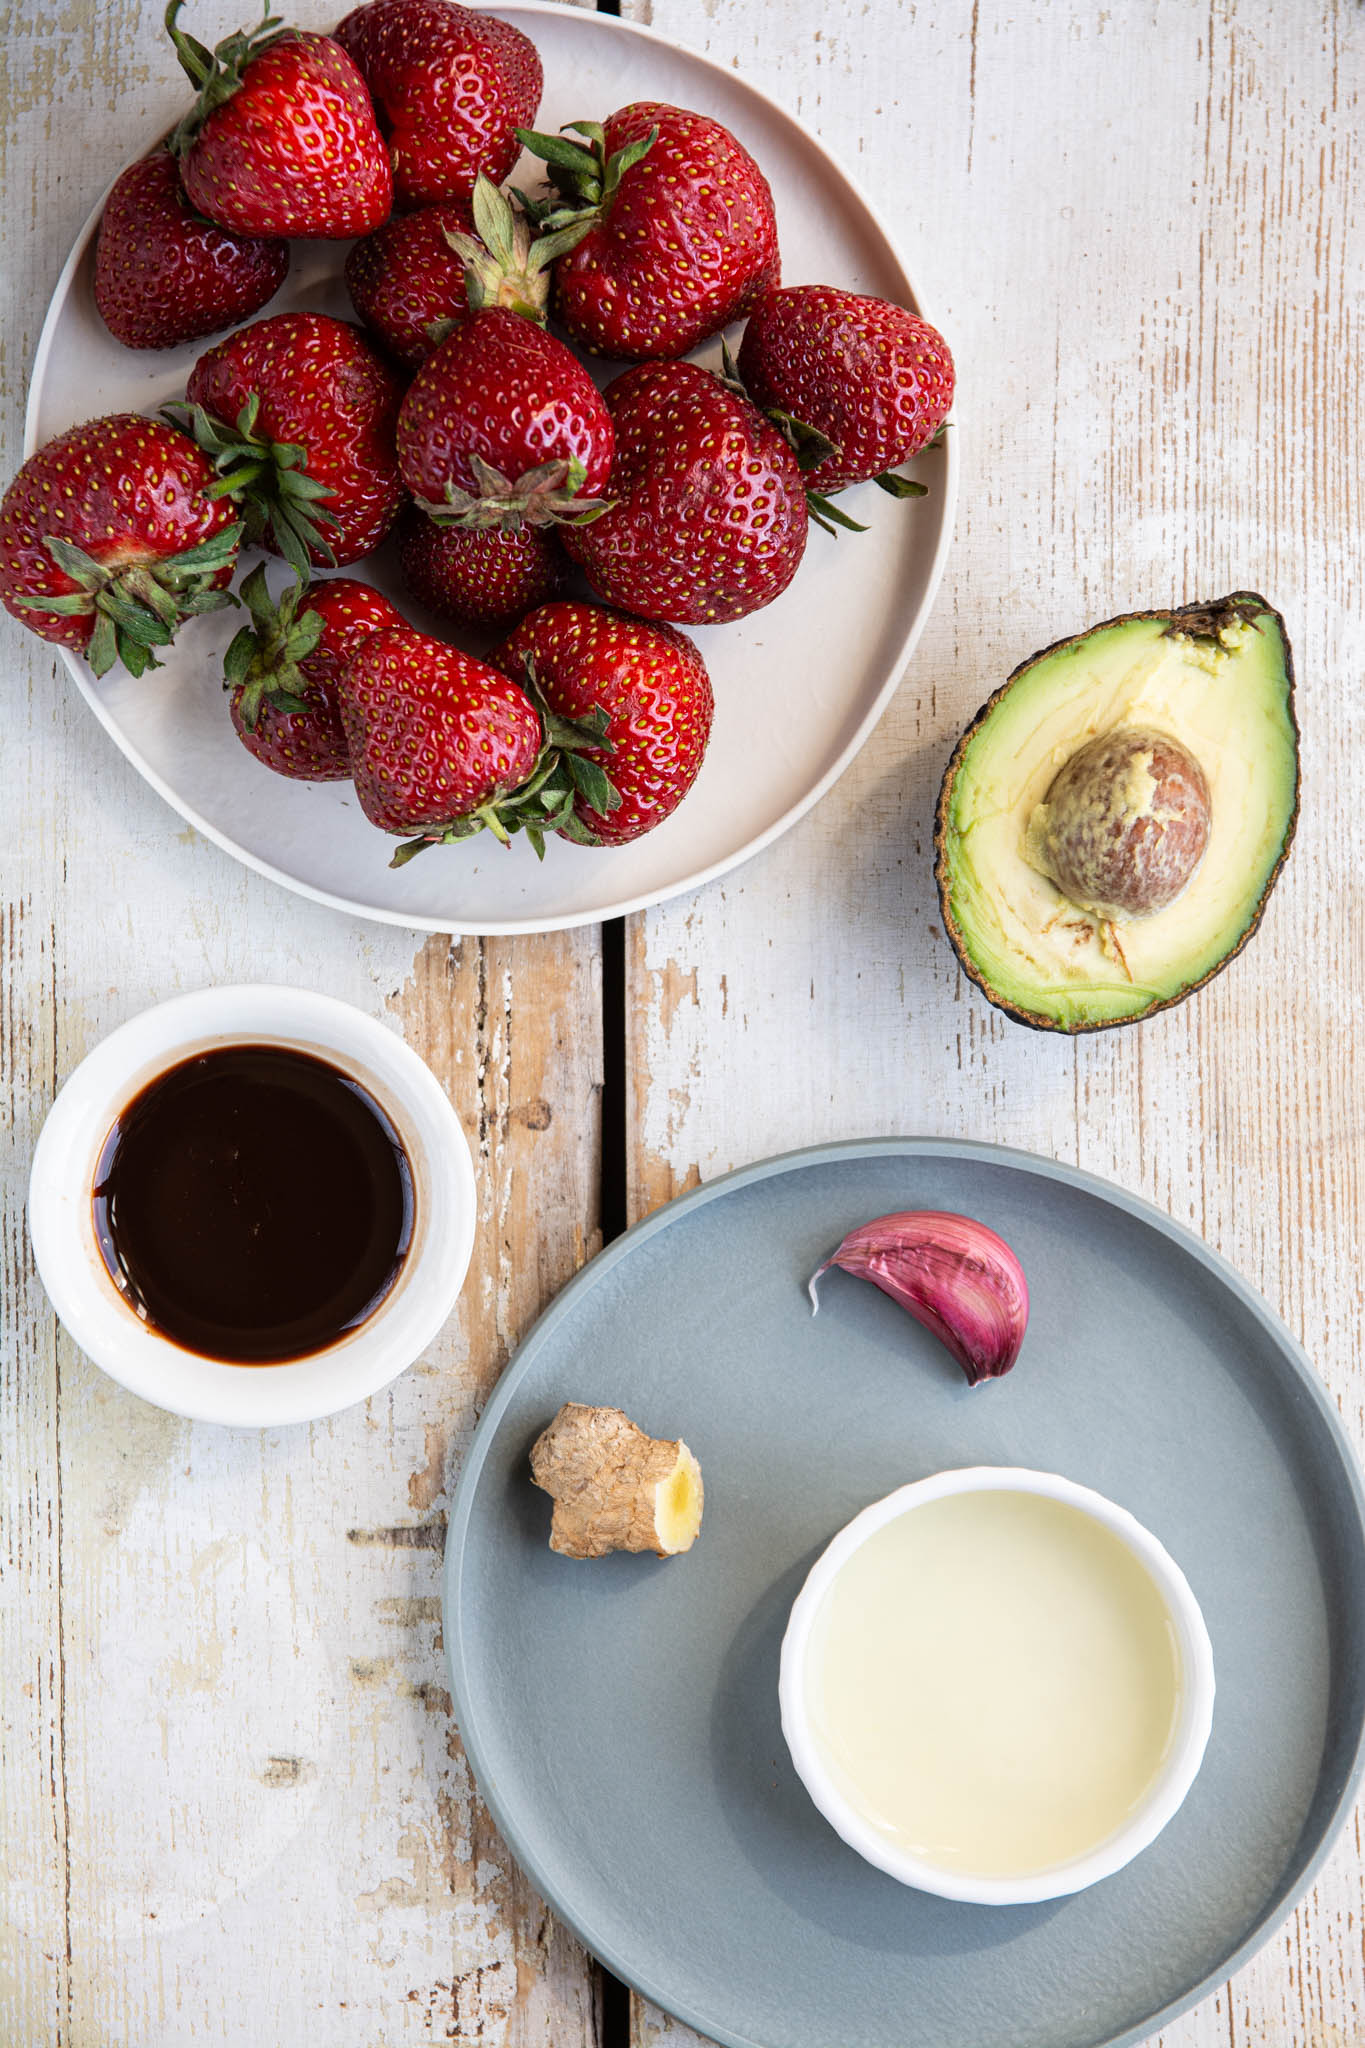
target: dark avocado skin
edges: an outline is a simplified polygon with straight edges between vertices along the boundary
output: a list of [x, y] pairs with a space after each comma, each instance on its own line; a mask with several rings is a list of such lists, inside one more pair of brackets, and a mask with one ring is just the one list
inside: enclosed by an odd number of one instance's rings
[[[962, 968], [993, 1005], [1019, 1023], [1037, 1031], [1070, 1035], [1117, 1028], [1140, 1022], [1187, 999], [1229, 964], [1258, 929], [1268, 900], [1291, 849], [1300, 810], [1301, 769], [1292, 648], [1281, 613], [1257, 592], [1239, 591], [1221, 599], [1171, 609], [1130, 612], [1092, 625], [1038, 650], [1021, 663], [979, 709], [960, 738], [945, 771], [936, 808], [933, 838], [935, 880], [944, 927]], [[1268, 614], [1277, 621], [1283, 642], [1287, 717], [1295, 739], [1295, 780], [1293, 806], [1276, 863], [1265, 884], [1254, 914], [1235, 943], [1205, 975], [1129, 1017], [1068, 1024], [1023, 1008], [999, 993], [975, 964], [951, 910], [946, 854], [949, 810], [960, 764], [969, 742], [1017, 680], [1040, 661], [1104, 629], [1146, 620], [1165, 620], [1168, 631], [1196, 638], [1216, 638], [1221, 627], [1251, 613]]]

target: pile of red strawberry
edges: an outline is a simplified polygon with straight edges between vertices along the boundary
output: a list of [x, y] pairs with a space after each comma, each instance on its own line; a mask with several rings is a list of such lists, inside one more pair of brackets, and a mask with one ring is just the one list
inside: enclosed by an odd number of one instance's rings
[[[125, 171], [108, 200], [96, 248], [95, 301], [112, 335], [132, 349], [176, 346], [251, 319], [285, 280], [289, 237], [355, 238], [344, 274], [361, 326], [305, 311], [257, 319], [206, 351], [162, 420], [127, 413], [79, 425], [30, 457], [0, 503], [0, 600], [34, 632], [83, 652], [98, 675], [118, 661], [141, 676], [190, 615], [240, 601], [249, 616], [225, 656], [233, 728], [258, 761], [294, 779], [352, 778], [367, 817], [405, 840], [393, 859], [482, 830], [618, 845], [662, 822], [693, 783], [709, 738], [713, 693], [698, 651], [676, 626], [739, 619], [778, 597], [800, 565], [809, 523], [854, 525], [830, 496], [871, 478], [902, 497], [921, 488], [894, 472], [939, 433], [953, 396], [952, 357], [936, 331], [901, 307], [827, 286], [781, 288], [772, 195], [759, 167], [730, 132], [703, 114], [642, 102], [554, 137], [532, 132], [543, 80], [536, 49], [518, 29], [449, 0], [365, 0], [327, 37], [266, 22], [209, 50], [182, 31], [171, 0], [166, 24], [198, 99], [163, 147]], [[504, 631], [480, 657], [417, 631], [387, 599], [351, 577], [310, 578], [369, 556], [393, 535], [413, 596], [460, 626]], [[285, 558], [296, 581], [272, 600], [261, 564], [230, 594], [239, 551], [248, 544]], [[747, 315], [739, 356], [718, 375], [680, 357]], [[548, 189], [536, 196], [499, 190], [525, 146], [548, 166]], [[574, 350], [631, 363], [601, 394]], [[601, 604], [567, 595], [575, 566]]]

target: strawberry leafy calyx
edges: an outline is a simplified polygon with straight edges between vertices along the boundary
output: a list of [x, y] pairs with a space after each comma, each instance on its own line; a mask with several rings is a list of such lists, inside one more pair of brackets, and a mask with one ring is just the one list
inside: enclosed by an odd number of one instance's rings
[[239, 594], [251, 620], [234, 637], [224, 655], [224, 688], [242, 690], [236, 709], [245, 729], [255, 731], [264, 702], [282, 713], [301, 713], [314, 708], [308, 699], [309, 683], [301, 665], [316, 648], [325, 626], [323, 615], [307, 606], [300, 612], [303, 590], [297, 580], [275, 601], [267, 588], [265, 564], [261, 564], [244, 579]]
[[[472, 200], [475, 235], [444, 227], [443, 238], [465, 265], [467, 301], [473, 312], [497, 306], [513, 311], [543, 327], [546, 323], [551, 265], [581, 238], [577, 233], [540, 233], [526, 208], [515, 209], [507, 195], [480, 172], [475, 184]], [[448, 331], [456, 322], [438, 323]], [[445, 338], [431, 331], [433, 340]]]
[[254, 394], [246, 401], [232, 427], [198, 405], [182, 401], [163, 407], [163, 414], [192, 437], [211, 463], [219, 479], [206, 490], [210, 498], [231, 497], [241, 511], [248, 539], [259, 546], [269, 531], [279, 551], [302, 581], [309, 579], [314, 555], [333, 567], [336, 559], [323, 529], [339, 522], [320, 501], [334, 495], [333, 488], [311, 478], [306, 467], [308, 449], [299, 444], [277, 443], [255, 430], [261, 400]]
[[240, 88], [247, 65], [262, 52], [292, 33], [279, 17], [270, 15], [268, 0], [262, 21], [254, 30], [237, 30], [211, 50], [179, 28], [177, 18], [184, 0], [170, 0], [163, 19], [179, 60], [197, 95], [195, 103], [168, 138], [167, 146], [175, 156], [182, 157], [190, 150], [211, 114], [228, 101]]
[[65, 616], [93, 617], [93, 629], [84, 653], [96, 677], [105, 675], [117, 660], [134, 678], [159, 665], [154, 649], [170, 644], [179, 625], [188, 617], [236, 604], [236, 597], [216, 585], [220, 576], [234, 565], [244, 530], [239, 521], [224, 528], [196, 546], [166, 558], [103, 563], [63, 537], [44, 536], [41, 543], [58, 569], [78, 587], [61, 595], [23, 595], [15, 600], [26, 607]]
[[487, 829], [506, 846], [514, 833], [523, 831], [538, 859], [543, 859], [547, 834], [557, 833], [583, 844], [598, 845], [598, 838], [576, 813], [578, 799], [603, 816], [620, 807], [621, 796], [600, 762], [589, 755], [614, 752], [609, 735], [609, 715], [599, 705], [579, 719], [567, 719], [551, 710], [539, 686], [532, 657], [525, 657], [523, 687], [540, 719], [543, 742], [529, 777], [515, 789], [438, 828], [432, 828], [402, 843], [394, 852], [389, 865], [398, 869], [431, 845], [459, 843]]
[[471, 493], [448, 481], [443, 501], [416, 500], [435, 524], [482, 532], [496, 528], [515, 533], [525, 524], [536, 527], [558, 524], [586, 525], [610, 511], [613, 501], [580, 496], [586, 472], [579, 458], [556, 459], [534, 467], [514, 480], [476, 454], [470, 454], [469, 462], [479, 488]]
[[[608, 155], [603, 124], [592, 121], [573, 121], [556, 135], [518, 128], [515, 132], [523, 147], [544, 162], [558, 201], [536, 200], [518, 190], [517, 197], [534, 224], [563, 245], [554, 252], [562, 255], [577, 244], [607, 209], [624, 175], [643, 159], [658, 141], [659, 127]], [[569, 130], [586, 138], [586, 146], [566, 139]]]

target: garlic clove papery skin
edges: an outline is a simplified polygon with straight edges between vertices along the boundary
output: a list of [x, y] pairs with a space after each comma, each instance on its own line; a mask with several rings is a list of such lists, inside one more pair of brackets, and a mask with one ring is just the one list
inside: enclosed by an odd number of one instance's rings
[[1005, 1241], [981, 1222], [952, 1212], [900, 1212], [875, 1219], [850, 1232], [812, 1278], [808, 1289], [818, 1311], [817, 1280], [833, 1265], [875, 1284], [936, 1336], [961, 1366], [970, 1386], [1008, 1372], [1017, 1360], [1029, 1318], [1029, 1293], [1021, 1264]]

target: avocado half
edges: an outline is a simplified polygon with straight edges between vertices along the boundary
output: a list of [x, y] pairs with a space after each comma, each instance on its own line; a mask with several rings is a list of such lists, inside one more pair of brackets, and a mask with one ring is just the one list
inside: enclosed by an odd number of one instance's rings
[[[958, 743], [943, 777], [935, 823], [935, 874], [945, 929], [963, 967], [992, 1003], [1031, 1028], [1075, 1033], [1135, 1021], [1185, 998], [1229, 962], [1255, 930], [1293, 839], [1299, 804], [1299, 760], [1291, 649], [1281, 615], [1256, 593], [1240, 592], [1212, 603], [1123, 615], [1046, 648], [1024, 661], [982, 707]], [[1155, 728], [1178, 740], [1202, 767], [1209, 787], [1211, 823], [1203, 858], [1180, 894], [1164, 908], [1115, 928], [1072, 902], [1024, 857], [1028, 823], [1066, 761], [1093, 737], [1127, 725]]]

